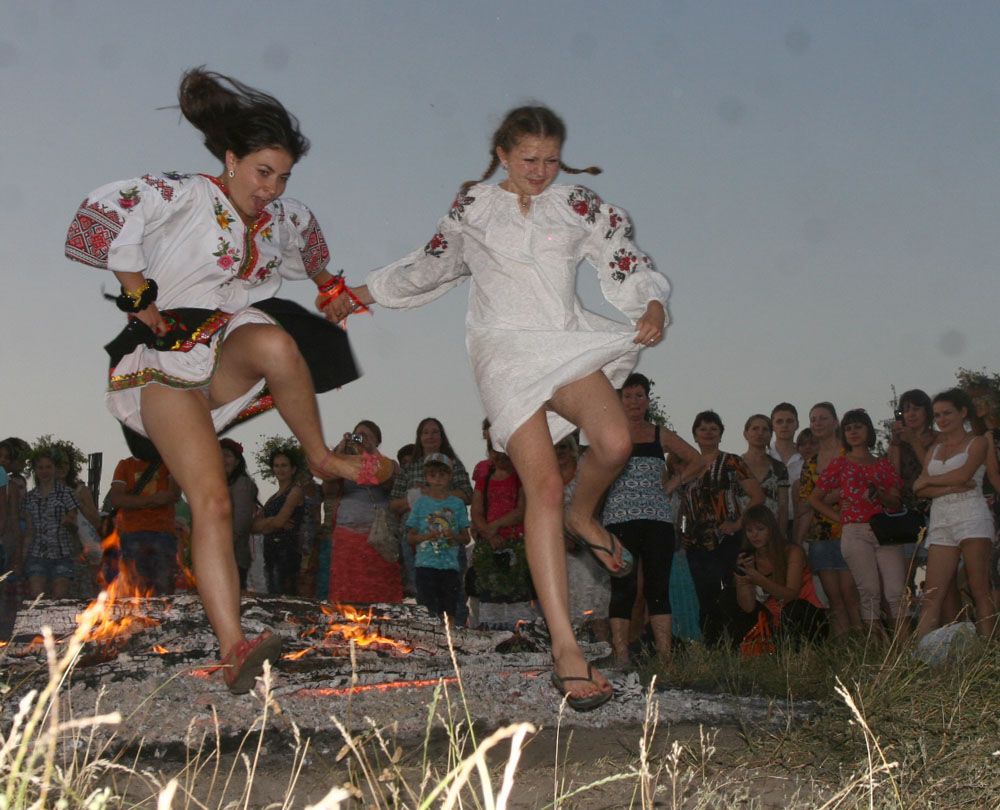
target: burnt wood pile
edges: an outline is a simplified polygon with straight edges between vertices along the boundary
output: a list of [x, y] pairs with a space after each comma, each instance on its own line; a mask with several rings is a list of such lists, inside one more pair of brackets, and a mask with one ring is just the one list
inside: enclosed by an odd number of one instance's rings
[[[351, 730], [369, 729], [372, 723], [404, 737], [422, 736], [428, 721], [428, 708], [438, 693], [437, 713], [457, 712], [463, 693], [470, 716], [487, 728], [524, 720], [540, 725], [555, 725], [561, 700], [549, 683], [550, 653], [541, 621], [516, 633], [455, 628], [448, 634], [438, 619], [416, 605], [375, 605], [358, 610], [287, 597], [248, 597], [243, 600], [242, 626], [249, 637], [267, 628], [285, 638], [284, 654], [273, 675], [272, 693], [276, 707], [270, 720], [279, 739], [296, 725], [304, 735], [339, 740], [332, 716]], [[240, 739], [259, 717], [263, 703], [260, 691], [244, 696], [230, 696], [217, 670], [218, 647], [196, 595], [179, 594], [172, 597], [121, 601], [111, 606], [115, 619], [130, 618], [133, 624], [110, 638], [88, 641], [62, 693], [76, 718], [116, 710], [125, 718], [115, 738], [124, 748], [143, 743], [165, 750], [185, 747], [200, 730], [231, 742]], [[65, 600], [40, 602], [19, 614], [10, 644], [2, 652], [3, 682], [9, 685], [0, 722], [7, 726], [22, 694], [46, 683], [45, 654], [38, 634], [49, 625], [57, 639], [71, 636], [84, 603]], [[772, 709], [761, 701], [663, 691], [657, 695], [661, 722], [727, 722], [767, 718]], [[615, 677], [616, 699], [593, 713], [564, 713], [563, 724], [594, 727], [642, 723], [647, 695], [634, 674]], [[585, 646], [588, 659], [607, 654], [607, 644]], [[465, 720], [464, 709], [453, 719]]]

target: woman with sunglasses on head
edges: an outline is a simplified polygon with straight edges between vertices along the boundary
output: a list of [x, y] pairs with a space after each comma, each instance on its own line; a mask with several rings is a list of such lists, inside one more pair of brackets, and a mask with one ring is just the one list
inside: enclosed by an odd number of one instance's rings
[[994, 531], [993, 519], [982, 491], [988, 448], [988, 440], [966, 430], [965, 423], [974, 410], [972, 400], [961, 389], [951, 389], [935, 396], [933, 403], [934, 420], [938, 428], [938, 440], [927, 455], [923, 472], [913, 484], [916, 495], [931, 498], [930, 520], [927, 531], [928, 560], [922, 608], [915, 635], [920, 638], [940, 626], [942, 600], [954, 578], [960, 560], [964, 563], [967, 582], [975, 604], [977, 633], [989, 639], [996, 625], [996, 607], [990, 587], [991, 544]]
[[[871, 633], [885, 636], [880, 620], [882, 598], [886, 601], [896, 634], [908, 634], [907, 613], [902, 606], [906, 569], [902, 548], [892, 545], [880, 545], [869, 523], [873, 516], [900, 507], [902, 480], [887, 457], [876, 457], [871, 452], [876, 442], [875, 427], [863, 408], [847, 411], [840, 423], [841, 441], [845, 454], [832, 460], [819, 477], [808, 503], [814, 511], [841, 525], [841, 551], [859, 590], [861, 617]], [[842, 493], [838, 504], [827, 503], [826, 495], [836, 489]]]

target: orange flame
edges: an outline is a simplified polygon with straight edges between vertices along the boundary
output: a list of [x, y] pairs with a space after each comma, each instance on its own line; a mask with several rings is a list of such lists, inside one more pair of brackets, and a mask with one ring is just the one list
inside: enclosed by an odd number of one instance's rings
[[286, 654], [282, 656], [283, 660], [297, 661], [310, 653], [314, 652], [316, 648], [308, 647], [301, 650], [291, 653]]
[[152, 647], [152, 651], [162, 655], [171, 652], [166, 648], [161, 645], [157, 644]]
[[[96, 599], [77, 618], [78, 625], [82, 623], [85, 617], [93, 619], [92, 629], [85, 640], [92, 642], [109, 642], [128, 638], [135, 629], [158, 625], [158, 621], [140, 614], [138, 601], [152, 596], [152, 589], [141, 584], [131, 565], [119, 564], [118, 574], [110, 583], [106, 582], [103, 570], [99, 577], [99, 583], [108, 596], [102, 609]], [[120, 543], [117, 529], [102, 541], [102, 551], [105, 556], [120, 559]]]
[[383, 647], [389, 647], [403, 654], [411, 653], [414, 648], [404, 642], [371, 632], [369, 628], [373, 619], [373, 608], [369, 608], [367, 612], [361, 612], [350, 605], [324, 605], [320, 608], [324, 614], [331, 618], [337, 613], [341, 614], [351, 624], [331, 621], [325, 631], [325, 639], [338, 636], [344, 640], [355, 643], [358, 647], [367, 647], [375, 645]]

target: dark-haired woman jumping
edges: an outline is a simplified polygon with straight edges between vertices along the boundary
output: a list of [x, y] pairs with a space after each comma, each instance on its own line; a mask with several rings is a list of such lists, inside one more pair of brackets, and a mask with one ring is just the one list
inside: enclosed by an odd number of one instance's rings
[[[534, 584], [551, 634], [554, 662], [553, 684], [577, 710], [593, 709], [611, 697], [611, 684], [585, 661], [570, 624], [564, 539], [563, 485], [553, 443], [580, 426], [590, 446], [580, 465], [576, 491], [565, 517], [566, 528], [586, 542], [613, 573], [626, 572], [622, 545], [593, 518], [598, 500], [623, 467], [632, 447], [627, 421], [615, 387], [622, 383], [635, 364], [640, 347], [659, 343], [665, 327], [669, 284], [631, 240], [632, 228], [625, 211], [605, 203], [586, 187], [552, 184], [560, 170], [578, 174], [560, 161], [567, 130], [559, 117], [545, 107], [520, 107], [508, 113], [491, 141], [489, 166], [480, 180], [485, 181], [502, 165], [508, 176], [496, 186], [474, 181], [465, 183], [428, 245], [399, 261], [374, 272], [355, 292], [362, 302], [410, 308], [433, 300], [471, 275], [472, 286], [466, 323], [468, 347], [494, 447], [510, 455], [526, 493], [526, 550]], [[629, 326], [586, 311], [576, 296], [576, 270], [584, 258], [597, 269], [604, 296], [631, 320]], [[340, 297], [331, 307], [339, 316], [349, 313], [351, 304]]]
[[294, 165], [310, 146], [295, 120], [276, 99], [225, 76], [195, 68], [183, 76], [179, 91], [180, 112], [203, 134], [206, 147], [223, 165], [218, 175], [151, 174], [98, 188], [83, 201], [70, 226], [65, 246], [68, 258], [113, 272], [122, 286], [116, 303], [128, 316], [128, 327], [107, 347], [111, 360], [107, 398], [110, 411], [121, 421], [134, 454], [159, 454], [186, 495], [192, 509], [194, 566], [204, 607], [220, 643], [226, 683], [234, 694], [250, 690], [265, 661], [278, 658], [281, 640], [267, 632], [250, 642], [244, 637], [239, 620], [239, 579], [233, 552], [231, 509], [217, 431], [275, 406], [301, 444], [314, 474], [377, 482], [391, 476], [392, 464], [379, 456], [342, 456], [331, 453], [324, 442], [315, 394], [350, 382], [358, 375], [343, 331], [292, 303], [273, 298], [283, 279], [312, 279], [322, 296], [339, 282], [326, 271], [329, 256], [323, 235], [308, 207], [282, 196]]

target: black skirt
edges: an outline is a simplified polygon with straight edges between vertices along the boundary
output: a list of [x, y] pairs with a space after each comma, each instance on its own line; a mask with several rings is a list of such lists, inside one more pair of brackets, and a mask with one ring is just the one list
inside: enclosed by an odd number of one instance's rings
[[[320, 316], [310, 312], [295, 302], [277, 298], [269, 298], [251, 305], [274, 319], [294, 340], [310, 371], [316, 393], [321, 393], [340, 387], [359, 378], [360, 374], [345, 331]], [[166, 335], [158, 336], [145, 324], [134, 318], [106, 347], [112, 369], [125, 357], [141, 345], [160, 351], [172, 351], [185, 344], [186, 338], [217, 317], [219, 311], [193, 308], [179, 308], [160, 312], [170, 328]], [[133, 456], [147, 460], [158, 460], [159, 455], [153, 443], [146, 437], [122, 424], [126, 441]], [[236, 425], [273, 408], [273, 400], [265, 387], [254, 401], [220, 431], [220, 436]]]

